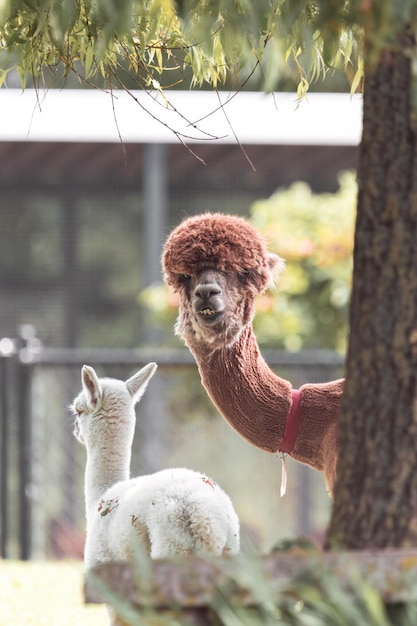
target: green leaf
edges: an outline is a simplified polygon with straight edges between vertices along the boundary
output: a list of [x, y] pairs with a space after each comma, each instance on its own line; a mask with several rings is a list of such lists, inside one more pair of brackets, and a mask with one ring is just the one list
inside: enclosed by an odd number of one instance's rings
[[0, 88], [1, 88], [5, 81], [9, 72], [13, 69], [17, 69], [15, 67], [11, 67], [4, 70], [0, 71]]
[[354, 77], [352, 81], [350, 92], [352, 94], [356, 92], [359, 85], [362, 80], [363, 80], [364, 76], [364, 72], [363, 61], [359, 59], [358, 63], [358, 67]]
[[85, 70], [85, 78], [87, 79], [91, 77], [92, 73], [92, 69], [94, 58], [94, 50], [93, 45], [89, 45], [86, 51], [84, 64]]

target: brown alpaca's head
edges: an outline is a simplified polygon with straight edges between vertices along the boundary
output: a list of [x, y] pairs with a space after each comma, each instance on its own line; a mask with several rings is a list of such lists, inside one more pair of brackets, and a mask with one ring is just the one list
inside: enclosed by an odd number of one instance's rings
[[273, 284], [274, 278], [284, 265], [278, 256], [268, 252], [263, 237], [245, 220], [238, 217], [216, 213], [207, 213], [184, 220], [170, 235], [165, 245], [162, 260], [166, 283], [180, 294], [180, 310], [176, 332], [190, 345], [199, 342], [207, 343], [213, 348], [231, 345], [239, 335], [243, 327], [251, 322], [254, 312], [253, 303], [255, 296]]

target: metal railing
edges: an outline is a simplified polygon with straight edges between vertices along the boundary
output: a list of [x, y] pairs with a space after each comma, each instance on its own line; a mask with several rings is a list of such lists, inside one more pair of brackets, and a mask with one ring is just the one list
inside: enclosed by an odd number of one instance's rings
[[[135, 370], [150, 361], [157, 361], [159, 369], [141, 402], [132, 458], [132, 473], [147, 473], [175, 463], [218, 474], [215, 479], [228, 490], [243, 520], [243, 527], [256, 543], [269, 543], [262, 537], [263, 525], [274, 525], [271, 516], [277, 517], [277, 538], [285, 534], [308, 534], [320, 532], [325, 514], [317, 509], [317, 501], [326, 502], [327, 497], [320, 476], [318, 482], [307, 467], [297, 464], [288, 503], [278, 503], [279, 463], [265, 459], [270, 456], [253, 448], [234, 433], [218, 415], [203, 390], [192, 355], [185, 349], [146, 348], [142, 349], [54, 349], [43, 347], [32, 333], [16, 339], [5, 338], [0, 341], [0, 530], [2, 558], [39, 558], [82, 557], [84, 530], [84, 503], [83, 480], [85, 458], [83, 449], [72, 435], [72, 421], [66, 408], [80, 389], [80, 368], [85, 363], [93, 365], [100, 375], [127, 378]], [[308, 351], [295, 354], [264, 350], [263, 354], [271, 367], [296, 386], [309, 382], [319, 382], [341, 377], [344, 358], [331, 351]], [[204, 468], [194, 466], [198, 461]]]

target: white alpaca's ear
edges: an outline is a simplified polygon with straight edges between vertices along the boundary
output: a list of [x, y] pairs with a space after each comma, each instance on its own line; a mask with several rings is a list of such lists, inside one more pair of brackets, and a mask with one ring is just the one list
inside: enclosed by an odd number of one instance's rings
[[267, 287], [273, 288], [276, 282], [279, 278], [285, 267], [285, 262], [282, 258], [277, 255], [273, 253], [267, 253], [268, 266], [269, 270], [270, 278]]
[[156, 371], [157, 367], [156, 363], [151, 362], [145, 366], [125, 382], [127, 388], [135, 404], [138, 402], [143, 395], [147, 387], [149, 381]]
[[96, 407], [102, 396], [102, 388], [99, 380], [94, 370], [91, 366], [83, 365], [81, 372], [81, 377], [82, 385], [87, 397], [87, 402], [94, 407]]

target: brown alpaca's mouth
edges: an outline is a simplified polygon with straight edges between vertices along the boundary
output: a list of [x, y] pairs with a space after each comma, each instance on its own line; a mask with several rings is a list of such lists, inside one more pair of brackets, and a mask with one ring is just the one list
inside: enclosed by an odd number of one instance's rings
[[198, 311], [199, 318], [205, 323], [210, 324], [211, 324], [218, 320], [222, 315], [224, 311], [217, 311], [207, 306]]

